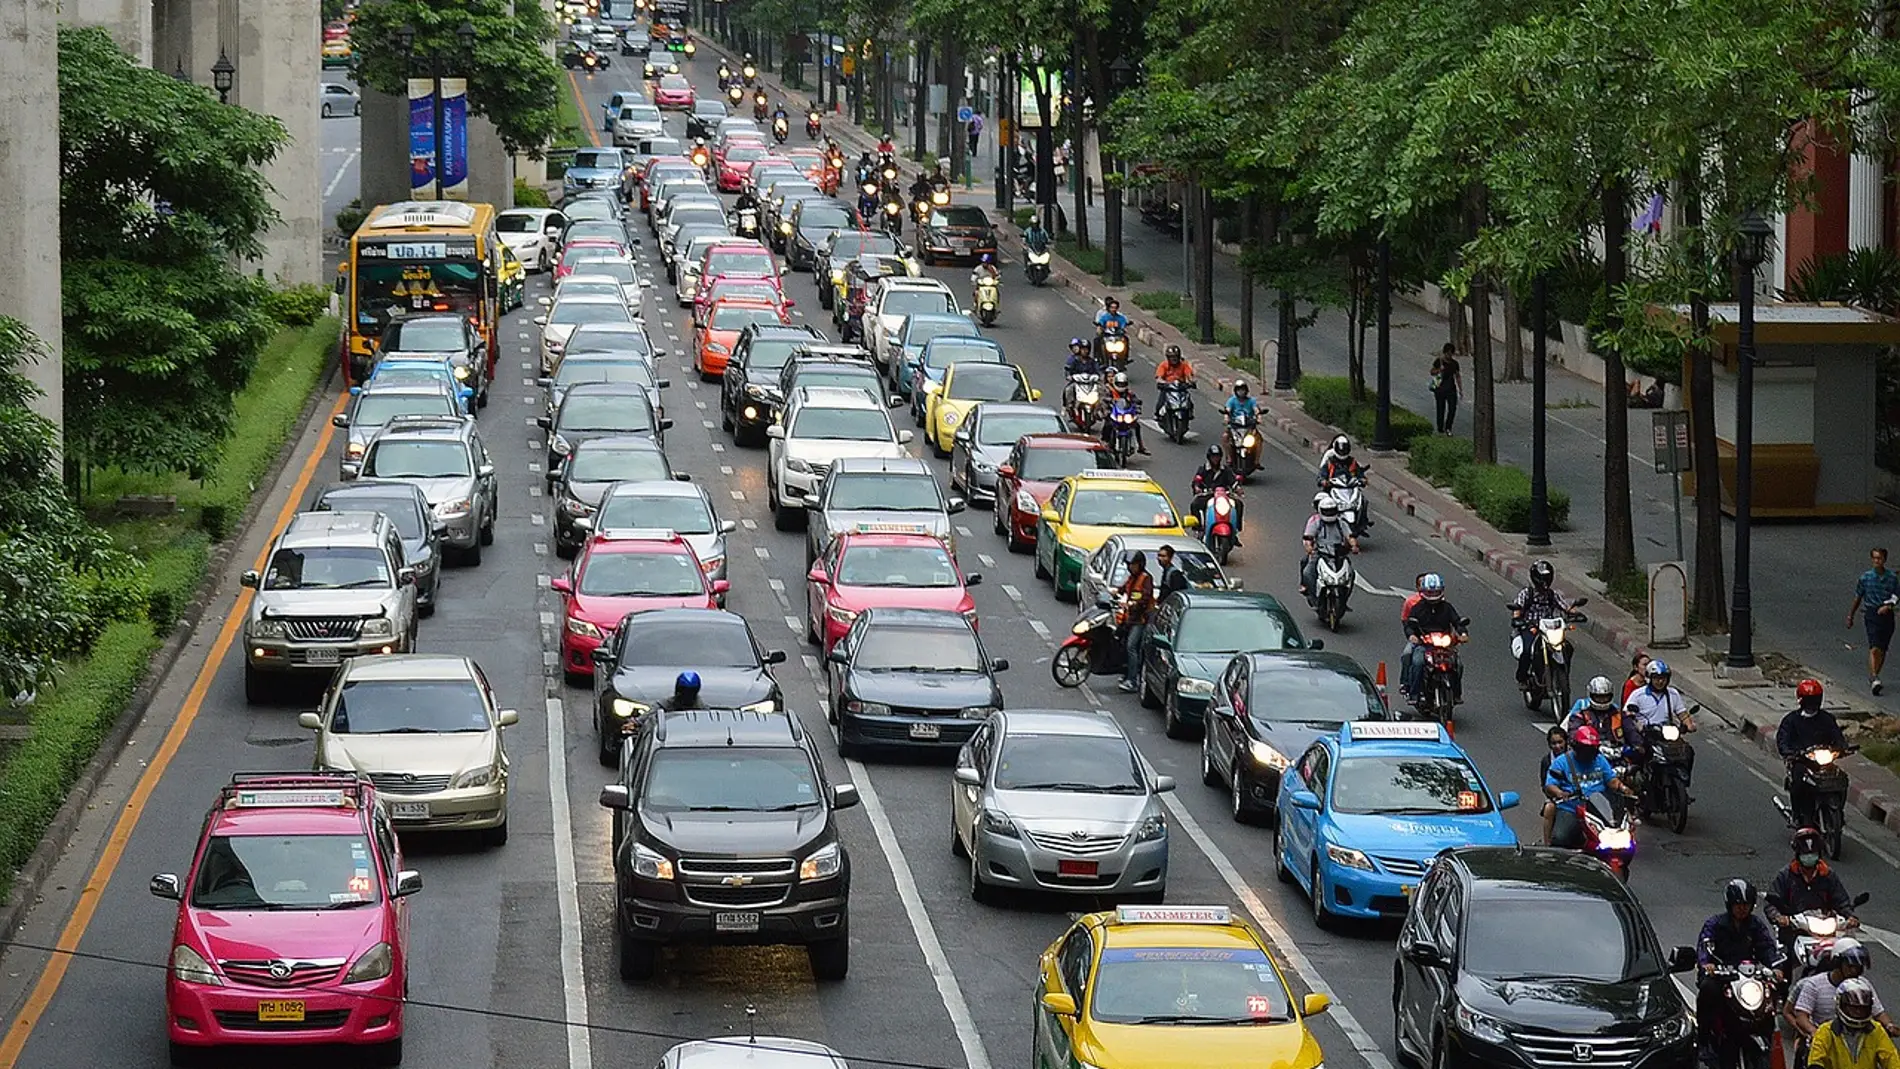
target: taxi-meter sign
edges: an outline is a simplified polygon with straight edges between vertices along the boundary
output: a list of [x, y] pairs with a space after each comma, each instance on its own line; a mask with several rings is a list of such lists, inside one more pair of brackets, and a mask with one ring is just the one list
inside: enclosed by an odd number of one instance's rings
[[1231, 924], [1231, 910], [1224, 906], [1122, 906], [1117, 909], [1117, 921], [1124, 924], [1156, 923], [1197, 924]]
[[235, 808], [294, 808], [341, 807], [347, 805], [347, 798], [344, 792], [327, 790], [249, 790], [237, 792], [234, 801]]
[[1354, 740], [1392, 740], [1441, 741], [1442, 729], [1439, 724], [1418, 721], [1404, 722], [1367, 721], [1349, 723], [1350, 737]]

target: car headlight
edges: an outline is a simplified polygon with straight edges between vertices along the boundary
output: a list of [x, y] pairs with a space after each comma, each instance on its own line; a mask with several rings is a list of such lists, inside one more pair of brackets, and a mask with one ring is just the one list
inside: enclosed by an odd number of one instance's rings
[[828, 606], [826, 612], [827, 618], [832, 622], [839, 625], [848, 627], [859, 614], [855, 611], [836, 606]]
[[454, 777], [450, 785], [451, 789], [468, 789], [486, 787], [498, 782], [502, 776], [498, 765], [491, 764], [483, 767], [465, 770]]
[[366, 444], [361, 442], [350, 442], [347, 447], [346, 454], [350, 459], [360, 460], [366, 451]]
[[645, 845], [636, 843], [633, 850], [632, 867], [635, 876], [656, 880], [671, 880], [676, 877], [673, 862]]
[[976, 472], [984, 474], [989, 474], [994, 472], [995, 466], [978, 459], [972, 458], [970, 462], [971, 466]]
[[847, 700], [845, 704], [846, 711], [857, 715], [874, 716], [889, 716], [892, 712], [891, 707], [884, 703], [853, 700]]
[[707, 347], [708, 351], [723, 354], [730, 354], [730, 348], [724, 344], [716, 342], [708, 342]]
[[997, 707], [990, 705], [981, 705], [962, 708], [959, 712], [959, 717], [966, 719], [985, 719], [997, 712]]
[[800, 864], [798, 874], [801, 881], [828, 879], [836, 876], [842, 868], [842, 853], [838, 843], [834, 841], [821, 848], [805, 858]]
[[1665, 1044], [1678, 1042], [1690, 1036], [1694, 1031], [1695, 1026], [1693, 1018], [1685, 1013], [1670, 1018], [1658, 1024], [1652, 1034], [1656, 1042]]
[[1352, 848], [1329, 844], [1325, 847], [1328, 858], [1333, 863], [1352, 868], [1373, 871], [1373, 866], [1369, 858], [1362, 852]]
[[1019, 838], [1019, 832], [1012, 819], [1006, 814], [998, 810], [984, 809], [982, 816], [982, 822], [985, 830], [999, 836], [1011, 838]]
[[813, 474], [815, 469], [811, 463], [798, 458], [787, 458], [786, 465], [789, 471], [801, 474]]
[[391, 637], [395, 632], [393, 622], [385, 617], [368, 619], [363, 622], [360, 634], [366, 638]]
[[443, 518], [459, 517], [468, 513], [472, 506], [472, 498], [463, 498], [443, 502], [433, 507], [437, 516]]
[[1176, 690], [1178, 695], [1185, 697], [1209, 697], [1213, 694], [1214, 685], [1212, 681], [1189, 677], [1183, 677], [1178, 680]]
[[562, 435], [557, 433], [552, 438], [550, 442], [550, 450], [554, 453], [564, 455], [572, 451], [571, 443]]
[[1022, 512], [1034, 514], [1038, 511], [1038, 505], [1033, 496], [1027, 491], [1019, 490], [1016, 496], [1015, 503], [1016, 509]]
[[940, 388], [940, 384], [934, 380], [926, 380], [923, 385], [923, 389], [926, 394], [935, 394]]
[[589, 638], [599, 639], [601, 635], [599, 628], [592, 623], [582, 618], [571, 616], [567, 618], [565, 626], [568, 633]]
[[1461, 1003], [1455, 1009], [1455, 1023], [1459, 1030], [1482, 1041], [1497, 1044], [1506, 1043], [1506, 1037], [1502, 1027], [1498, 1021], [1486, 1015], [1472, 1010]]
[[174, 978], [180, 981], [210, 986], [224, 986], [224, 981], [204, 958], [189, 946], [182, 944], [176, 944], [171, 956], [171, 968]]
[[762, 385], [749, 383], [744, 387], [744, 391], [747, 396], [755, 398], [762, 398], [767, 395]]
[[623, 719], [630, 719], [644, 714], [650, 711], [650, 705], [622, 698], [614, 698], [611, 703], [611, 710], [614, 716]]
[[1143, 819], [1134, 832], [1134, 839], [1138, 842], [1150, 841], [1165, 838], [1167, 834], [1167, 823], [1164, 815], [1157, 813]]
[[379, 942], [358, 958], [342, 979], [342, 983], [358, 983], [379, 980], [389, 976], [393, 970], [393, 950], [387, 942]]
[[1249, 755], [1257, 763], [1273, 770], [1283, 770], [1291, 764], [1288, 757], [1270, 745], [1260, 740], [1249, 740]]
[[705, 557], [701, 562], [702, 572], [707, 575], [712, 575], [724, 566], [726, 558], [721, 555]]
[[286, 626], [283, 621], [265, 618], [260, 618], [251, 624], [251, 637], [256, 638], [283, 638], [286, 633]]
[[559, 508], [564, 512], [576, 516], [590, 515], [597, 510], [595, 506], [571, 497], [565, 497], [560, 501]]
[[470, 374], [470, 368], [464, 364], [454, 366], [453, 372], [454, 377], [460, 380], [464, 380], [468, 378]]

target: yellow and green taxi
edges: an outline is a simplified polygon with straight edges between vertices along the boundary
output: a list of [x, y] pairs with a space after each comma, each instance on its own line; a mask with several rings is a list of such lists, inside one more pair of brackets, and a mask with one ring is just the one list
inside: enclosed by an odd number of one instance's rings
[[1031, 387], [1024, 371], [1013, 363], [961, 362], [946, 367], [942, 387], [928, 394], [925, 404], [925, 431], [938, 457], [948, 457], [953, 449], [955, 432], [976, 405], [987, 401], [1010, 402], [1027, 402], [1041, 399], [1041, 391]]
[[1038, 578], [1052, 578], [1058, 599], [1074, 598], [1086, 559], [1110, 537], [1121, 532], [1186, 537], [1183, 520], [1163, 489], [1143, 471], [1130, 469], [1101, 469], [1081, 472], [1060, 481], [1042, 510], [1036, 531], [1035, 565]]
[[503, 312], [521, 308], [525, 300], [526, 269], [514, 252], [505, 245], [498, 245], [502, 263], [498, 277], [500, 302]]
[[1319, 1069], [1323, 1053], [1304, 1020], [1327, 1010], [1330, 999], [1316, 992], [1296, 1000], [1263, 940], [1251, 926], [1234, 919], [1228, 906], [1123, 906], [1116, 910], [1085, 915], [1042, 954], [1034, 1007], [1033, 1069], [1196, 1069], [1211, 1066], [1258, 1066], [1264, 1069]]

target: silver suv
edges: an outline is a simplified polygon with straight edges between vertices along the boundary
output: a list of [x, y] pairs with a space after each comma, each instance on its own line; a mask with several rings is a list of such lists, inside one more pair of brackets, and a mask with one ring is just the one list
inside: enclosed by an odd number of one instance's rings
[[496, 469], [471, 419], [398, 415], [371, 440], [359, 468], [361, 477], [409, 482], [420, 488], [428, 501], [445, 544], [457, 550], [468, 565], [480, 564], [483, 546], [493, 543], [498, 500]]
[[372, 438], [394, 418], [404, 415], [463, 416], [462, 403], [446, 385], [438, 383], [386, 383], [372, 386], [351, 388], [352, 400], [348, 411], [334, 415], [332, 422], [337, 427], [347, 429], [347, 440], [339, 471], [343, 479], [353, 478], [360, 472], [363, 456]]
[[298, 513], [273, 545], [265, 572], [246, 571], [241, 584], [257, 591], [243, 626], [246, 699], [254, 703], [268, 699], [274, 676], [329, 674], [347, 657], [413, 651], [418, 624], [417, 572], [403, 565], [404, 551], [399, 531], [385, 514], [365, 511], [324, 511]]

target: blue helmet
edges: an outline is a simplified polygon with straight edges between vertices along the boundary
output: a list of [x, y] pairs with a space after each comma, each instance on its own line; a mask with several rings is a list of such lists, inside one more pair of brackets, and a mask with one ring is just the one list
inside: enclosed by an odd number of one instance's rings
[[699, 674], [693, 671], [683, 671], [676, 679], [676, 690], [690, 692], [697, 692], [701, 687], [701, 680]]
[[1657, 659], [1651, 661], [1646, 670], [1645, 675], [1649, 677], [1661, 676], [1666, 677], [1671, 676], [1671, 670], [1668, 664], [1661, 660]]
[[1442, 576], [1437, 573], [1427, 573], [1420, 580], [1419, 589], [1427, 598], [1437, 598], [1443, 594], [1445, 586]]
[[989, 254], [982, 254], [980, 261], [983, 264], [988, 264], [992, 262], [992, 256]]

